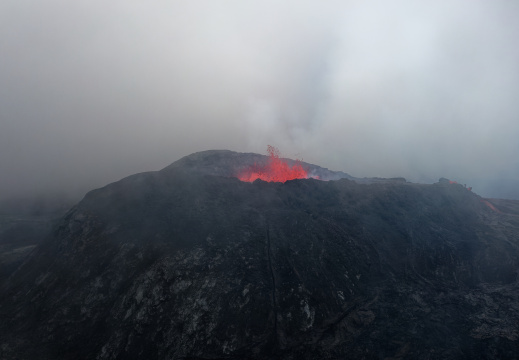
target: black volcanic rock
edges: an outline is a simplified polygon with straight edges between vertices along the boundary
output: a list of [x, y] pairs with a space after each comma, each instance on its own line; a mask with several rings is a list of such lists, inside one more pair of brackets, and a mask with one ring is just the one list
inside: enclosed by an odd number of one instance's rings
[[[190, 155], [160, 171], [136, 174], [91, 192], [58, 223], [51, 236], [41, 243], [2, 286], [0, 302], [0, 359], [272, 359], [413, 358], [430, 359], [517, 358], [519, 346], [519, 216], [505, 211], [518, 205], [502, 204], [494, 211], [485, 200], [457, 184], [439, 183], [431, 185], [410, 184], [400, 179], [357, 182], [346, 178], [333, 181], [295, 180], [284, 183], [242, 182], [235, 178], [236, 172], [255, 162], [265, 161], [265, 156], [224, 151], [210, 151]], [[306, 164], [320, 178], [349, 176]]]
[[57, 220], [61, 218], [71, 206], [67, 207], [67, 203], [61, 199], [53, 202], [49, 199], [35, 198], [14, 198], [12, 199], [4, 200], [0, 202], [0, 287], [5, 279], [20, 265], [27, 256], [45, 237], [52, 229], [52, 224]]

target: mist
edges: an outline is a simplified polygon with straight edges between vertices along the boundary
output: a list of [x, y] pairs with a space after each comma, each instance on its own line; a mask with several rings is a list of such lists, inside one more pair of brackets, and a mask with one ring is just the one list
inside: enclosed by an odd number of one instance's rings
[[265, 154], [268, 143], [278, 148], [282, 155], [358, 176], [405, 177], [410, 181], [433, 182], [444, 176], [472, 186], [478, 194], [493, 196], [491, 184], [498, 180], [519, 183], [519, 101], [519, 48], [517, 44], [519, 4], [511, 1], [325, 1], [155, 1], [74, 2], [57, 0], [43, 2], [5, 0], [0, 3], [0, 198], [60, 193], [79, 198], [87, 191], [137, 172], [158, 170], [190, 153], [214, 148]]

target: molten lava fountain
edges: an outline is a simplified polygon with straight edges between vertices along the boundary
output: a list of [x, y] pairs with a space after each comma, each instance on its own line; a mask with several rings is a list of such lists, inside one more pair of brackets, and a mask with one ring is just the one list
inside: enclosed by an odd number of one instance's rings
[[309, 177], [307, 172], [301, 165], [298, 160], [295, 165], [289, 166], [287, 162], [280, 159], [278, 149], [268, 144], [267, 150], [269, 155], [268, 163], [264, 166], [259, 166], [255, 164], [243, 172], [238, 177], [240, 181], [252, 182], [257, 179], [269, 182], [284, 182], [295, 179], [304, 179]]

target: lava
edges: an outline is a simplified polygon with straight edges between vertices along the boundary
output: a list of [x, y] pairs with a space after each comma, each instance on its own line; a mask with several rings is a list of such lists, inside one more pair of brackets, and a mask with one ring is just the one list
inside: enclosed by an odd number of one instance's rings
[[252, 182], [258, 179], [269, 182], [284, 182], [295, 179], [305, 179], [309, 177], [308, 173], [305, 169], [304, 170], [298, 159], [292, 167], [290, 165], [279, 157], [279, 150], [271, 145], [268, 145], [267, 150], [269, 157], [268, 163], [266, 165], [262, 166], [255, 164], [243, 172], [238, 176], [239, 180], [247, 182]]

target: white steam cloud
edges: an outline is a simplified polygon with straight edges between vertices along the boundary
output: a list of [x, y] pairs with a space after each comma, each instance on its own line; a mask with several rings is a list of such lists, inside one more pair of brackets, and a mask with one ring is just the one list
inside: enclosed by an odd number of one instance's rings
[[519, 5], [509, 1], [458, 0], [452, 1], [249, 1], [153, 1], [75, 2], [56, 0], [42, 2], [6, 0], [0, 4], [0, 196], [42, 192], [82, 192], [136, 172], [159, 169], [189, 153], [214, 148], [265, 153], [267, 143], [278, 147], [283, 156], [294, 157], [357, 176], [403, 176], [414, 181], [434, 181], [443, 176], [467, 182], [482, 178], [519, 179], [519, 120], [519, 48], [517, 44]]

